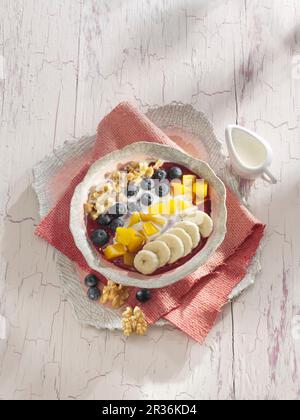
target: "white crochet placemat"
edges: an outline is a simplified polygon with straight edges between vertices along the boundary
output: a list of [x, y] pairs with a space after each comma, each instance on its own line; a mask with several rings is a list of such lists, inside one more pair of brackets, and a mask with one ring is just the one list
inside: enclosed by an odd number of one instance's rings
[[[222, 144], [217, 140], [212, 126], [203, 113], [195, 110], [191, 105], [187, 105], [175, 103], [162, 107], [155, 108], [148, 111], [147, 115], [150, 120], [164, 131], [176, 141], [188, 143], [193, 148], [200, 148], [206, 160], [224, 182], [231, 187], [245, 204], [251, 190], [251, 185], [233, 174], [222, 151]], [[93, 326], [99, 329], [121, 329], [121, 312], [89, 301], [85, 295], [79, 279], [76, 265], [61, 253], [57, 251], [57, 267], [64, 294], [68, 302], [72, 305], [76, 319], [81, 323]], [[44, 217], [54, 205], [53, 198], [48, 188], [49, 180], [56, 175], [63, 166], [92, 149], [95, 141], [95, 136], [69, 140], [51, 155], [47, 157], [34, 168], [34, 180], [33, 187], [36, 192], [40, 206], [40, 217]], [[233, 291], [228, 300], [232, 300], [242, 293], [248, 287], [253, 284], [257, 275], [261, 271], [260, 260], [260, 248], [250, 266], [247, 275]], [[155, 326], [164, 326], [167, 321], [161, 320]]]

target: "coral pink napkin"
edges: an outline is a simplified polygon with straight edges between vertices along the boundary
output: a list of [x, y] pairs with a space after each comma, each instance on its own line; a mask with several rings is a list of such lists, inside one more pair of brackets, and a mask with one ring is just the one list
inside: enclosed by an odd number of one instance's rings
[[[163, 317], [197, 341], [202, 342], [214, 324], [219, 313], [228, 300], [228, 296], [245, 275], [252, 258], [255, 254], [263, 235], [265, 226], [253, 217], [245, 207], [241, 205], [238, 198], [227, 188], [228, 232], [224, 242], [211, 259], [194, 273], [176, 284], [162, 289], [154, 290], [152, 300], [142, 306], [143, 310], [149, 323], [153, 323]], [[122, 103], [116, 108], [100, 123], [94, 148], [88, 162], [84, 163], [78, 174], [66, 188], [64, 193], [50, 212], [41, 222], [36, 230], [36, 234], [46, 240], [53, 246], [79, 265], [85, 271], [90, 271], [82, 255], [76, 247], [69, 228], [69, 216], [70, 204], [74, 190], [84, 177], [91, 163], [114, 150], [122, 148], [130, 143], [145, 141], [167, 144], [178, 149], [178, 146], [140, 112], [128, 103]], [[129, 304], [139, 304], [135, 299], [133, 291]], [[103, 282], [107, 281], [102, 277]]]

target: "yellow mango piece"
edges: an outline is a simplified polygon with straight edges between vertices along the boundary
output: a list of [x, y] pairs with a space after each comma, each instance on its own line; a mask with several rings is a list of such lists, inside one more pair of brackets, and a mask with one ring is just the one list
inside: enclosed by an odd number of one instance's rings
[[183, 178], [183, 192], [186, 200], [192, 202], [195, 196], [193, 192], [193, 189], [197, 179], [196, 176], [197, 175], [184, 175]]
[[150, 216], [151, 215], [159, 215], [160, 213], [160, 203], [157, 203], [153, 205], [148, 208]]
[[140, 213], [140, 217], [143, 222], [147, 222], [150, 221], [161, 226], [164, 226], [166, 222], [165, 221], [164, 219], [158, 216], [152, 214], [148, 214]]
[[110, 245], [105, 248], [104, 253], [105, 258], [110, 261], [125, 255], [126, 250], [125, 246], [119, 243], [111, 245]]
[[166, 220], [160, 217], [155, 217], [155, 215], [152, 219], [152, 222], [160, 226], [164, 226], [166, 224]]
[[144, 222], [143, 229], [144, 231], [148, 238], [160, 232], [160, 230], [151, 222], [146, 222], [145, 224]]
[[208, 194], [208, 182], [203, 180], [197, 180], [193, 187], [194, 201], [195, 204], [198, 205], [202, 203], [207, 198]]
[[188, 201], [192, 202], [194, 197], [193, 189], [197, 179], [195, 175], [184, 175], [183, 178], [183, 192], [186, 199]]
[[139, 212], [134, 212], [131, 217], [129, 223], [129, 227], [131, 227], [140, 222], [141, 221], [141, 217]]
[[190, 207], [191, 207], [192, 203], [185, 200], [171, 200], [170, 205], [170, 210], [172, 215], [177, 214], [181, 214], [182, 212]]
[[144, 237], [140, 235], [135, 231], [135, 236], [132, 238], [130, 243], [129, 243], [127, 248], [130, 253], [134, 253], [135, 254], [142, 249], [145, 243], [145, 239]]
[[180, 196], [184, 194], [184, 185], [180, 182], [172, 182], [171, 185], [171, 192], [174, 198]]
[[195, 196], [192, 189], [188, 190], [190, 189], [187, 190], [187, 188], [184, 193], [185, 200], [188, 202], [191, 202], [191, 204], [194, 200]]
[[156, 217], [157, 216], [151, 215], [153, 214], [140, 213], [140, 218], [143, 222], [152, 221], [152, 219]]
[[172, 209], [171, 202], [174, 200], [167, 200], [169, 201], [158, 203], [160, 204], [159, 209], [160, 207], [160, 211], [159, 213], [160, 215], [164, 215], [168, 216], [172, 214]]
[[136, 255], [135, 253], [126, 252], [124, 255], [123, 260], [124, 264], [131, 267], [134, 265], [134, 259]]
[[183, 178], [183, 182], [184, 186], [186, 183], [187, 185], [191, 184], [193, 185], [195, 183], [197, 178], [196, 175], [189, 174], [191, 175], [184, 175]]
[[[179, 214], [184, 210], [192, 206], [192, 195], [191, 198], [185, 197], [185, 199], [184, 200], [172, 199], [165, 202], [156, 203], [156, 204], [150, 207], [149, 206], [149, 211], [150, 215], [154, 215], [158, 216], [159, 215], [170, 216], [175, 214]], [[153, 219], [152, 222], [156, 223]]]
[[136, 230], [132, 228], [117, 228], [116, 233], [116, 242], [117, 242], [125, 246], [127, 246], [131, 243], [132, 239], [136, 236]]

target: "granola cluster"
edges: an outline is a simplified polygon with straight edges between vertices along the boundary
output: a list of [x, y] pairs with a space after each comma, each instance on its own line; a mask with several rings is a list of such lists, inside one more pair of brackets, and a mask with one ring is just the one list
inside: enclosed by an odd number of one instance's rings
[[87, 203], [84, 204], [84, 209], [85, 213], [89, 215], [95, 221], [100, 215], [104, 213], [113, 205], [114, 201], [112, 197], [113, 190], [113, 186], [111, 182], [107, 182], [104, 186], [98, 189], [94, 186], [90, 191]]
[[147, 162], [138, 162], [132, 161], [127, 164], [119, 170], [111, 172], [106, 175], [107, 178], [112, 180], [118, 185], [122, 179], [123, 173], [124, 175], [125, 181], [130, 182], [134, 182], [138, 184], [140, 183], [143, 177], [150, 178], [154, 175], [155, 170], [159, 169], [163, 165], [164, 161], [159, 160], [153, 165]]
[[123, 193], [124, 190], [129, 183], [135, 183], [139, 185], [144, 177], [151, 178], [156, 170], [160, 168], [165, 163], [161, 160], [158, 160], [154, 165], [146, 162], [138, 162], [132, 161], [117, 170], [110, 172], [105, 175], [106, 182], [101, 188], [93, 187], [90, 191], [87, 202], [84, 205], [84, 210], [93, 220], [97, 220], [100, 215], [106, 213], [109, 209], [116, 201], [121, 202], [126, 202], [126, 197]]

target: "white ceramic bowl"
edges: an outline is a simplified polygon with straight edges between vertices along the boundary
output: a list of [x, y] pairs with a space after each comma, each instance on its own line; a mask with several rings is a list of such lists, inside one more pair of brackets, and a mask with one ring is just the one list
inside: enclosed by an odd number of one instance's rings
[[[70, 214], [70, 226], [76, 245], [83, 255], [89, 267], [93, 270], [100, 273], [108, 279], [115, 283], [142, 288], [160, 288], [173, 284], [194, 272], [209, 259], [225, 239], [227, 218], [226, 199], [226, 190], [223, 183], [206, 163], [190, 156], [179, 150], [167, 146], [149, 142], [133, 143], [121, 150], [114, 151], [94, 163], [90, 168], [83, 182], [77, 186], [72, 199]], [[117, 164], [124, 164], [130, 161], [142, 161], [150, 158], [154, 160], [161, 159], [185, 166], [202, 178], [209, 182], [212, 208], [212, 216], [214, 223], [214, 230], [203, 249], [187, 262], [181, 266], [163, 274], [147, 276], [119, 268], [101, 256], [94, 248], [87, 235], [83, 205], [87, 200], [90, 188], [99, 184], [99, 179], [104, 178], [105, 173], [113, 170]]]

